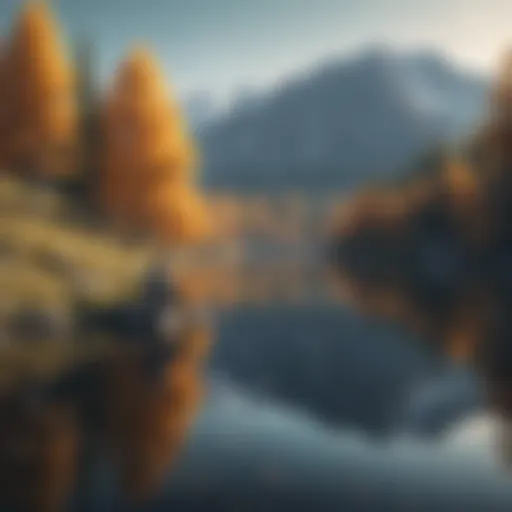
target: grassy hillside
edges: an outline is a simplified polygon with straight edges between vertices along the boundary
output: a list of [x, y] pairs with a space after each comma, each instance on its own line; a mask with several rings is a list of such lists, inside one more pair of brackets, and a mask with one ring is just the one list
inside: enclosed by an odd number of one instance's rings
[[[97, 226], [64, 196], [50, 190], [45, 190], [18, 180], [2, 177], [0, 181], [0, 285], [2, 291], [0, 306], [1, 341], [0, 346], [0, 386], [30, 376], [45, 375], [60, 371], [64, 365], [103, 349], [91, 339], [86, 345], [74, 343], [71, 334], [74, 307], [78, 297], [93, 303], [115, 302], [136, 293], [142, 271], [151, 254], [148, 245], [131, 241]], [[43, 312], [61, 324], [62, 339], [45, 339], [44, 332], [35, 342], [21, 343], [15, 326], [17, 320], [26, 310]]]

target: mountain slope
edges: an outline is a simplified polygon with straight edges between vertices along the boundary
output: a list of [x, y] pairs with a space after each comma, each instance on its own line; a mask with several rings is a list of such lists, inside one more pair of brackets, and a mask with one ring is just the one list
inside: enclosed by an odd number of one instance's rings
[[396, 173], [419, 155], [442, 141], [459, 137], [472, 127], [481, 116], [485, 102], [486, 84], [484, 79], [459, 70], [437, 55], [427, 53], [400, 55], [389, 51], [380, 50], [363, 53], [349, 61], [330, 61], [309, 74], [292, 79], [257, 102], [251, 102], [244, 109], [240, 104], [228, 115], [199, 132], [205, 162], [204, 177], [206, 185], [216, 187], [277, 190], [282, 188], [319, 189], [350, 187], [368, 179]]

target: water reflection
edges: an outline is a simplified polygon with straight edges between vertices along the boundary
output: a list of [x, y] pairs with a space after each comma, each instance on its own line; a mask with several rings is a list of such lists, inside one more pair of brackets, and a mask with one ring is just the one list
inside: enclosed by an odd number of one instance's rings
[[0, 493], [7, 506], [36, 511], [56, 511], [86, 483], [101, 461], [105, 461], [117, 476], [119, 487], [126, 500], [143, 502], [158, 493], [168, 470], [179, 453], [203, 395], [203, 363], [210, 342], [209, 321], [197, 304], [185, 298], [165, 274], [165, 267], [158, 266], [146, 272], [142, 288], [137, 295], [124, 303], [98, 304], [76, 295], [67, 312], [69, 323], [64, 337], [59, 322], [52, 321], [52, 312], [31, 305], [5, 316], [2, 325], [7, 338], [1, 348], [0, 433]]
[[512, 121], [508, 72], [510, 65], [508, 61], [503, 78], [497, 81], [492, 100], [491, 115], [487, 123], [469, 143], [462, 154], [448, 159], [436, 173], [418, 177], [403, 185], [365, 191], [348, 203], [339, 224], [333, 247], [333, 258], [344, 296], [367, 313], [390, 318], [415, 330], [444, 353], [473, 364], [487, 385], [488, 405], [509, 420], [512, 415], [511, 385], [512, 355], [509, 340], [512, 330], [510, 315], [512, 296], [511, 266], [512, 248], [512, 231], [510, 221], [512, 213], [512, 183], [510, 174]]
[[[270, 394], [318, 408], [339, 420], [344, 414], [357, 414], [373, 426], [378, 424], [380, 411], [363, 411], [333, 390], [326, 374], [337, 374], [334, 362], [326, 373], [325, 356], [317, 349], [311, 358], [311, 340], [328, 350], [338, 342], [331, 328], [339, 312], [332, 307], [333, 296], [324, 283], [320, 249], [309, 241], [235, 239], [191, 251], [155, 254], [145, 241], [134, 241], [100, 226], [94, 227], [56, 211], [55, 216], [22, 208], [26, 199], [21, 198], [16, 209], [6, 208], [0, 219], [0, 329], [0, 506], [8, 510], [55, 510], [72, 500], [71, 510], [97, 510], [91, 501], [99, 484], [102, 496], [119, 489], [126, 510], [129, 503], [146, 503], [162, 496], [164, 477], [173, 471], [208, 391], [209, 374], [204, 367], [214, 337], [220, 340], [208, 367], [260, 388], [267, 386]], [[0, 192], [13, 199], [12, 181], [1, 182]], [[213, 325], [211, 311], [219, 312], [224, 322], [220, 329]]]

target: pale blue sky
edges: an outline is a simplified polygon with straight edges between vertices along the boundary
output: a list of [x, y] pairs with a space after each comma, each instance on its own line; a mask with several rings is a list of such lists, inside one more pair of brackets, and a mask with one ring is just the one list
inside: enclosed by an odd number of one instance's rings
[[[99, 54], [102, 76], [108, 76], [132, 42], [139, 40], [150, 43], [161, 59], [167, 72], [182, 94], [209, 88], [215, 94], [225, 95], [244, 85], [265, 85], [294, 70], [299, 70], [325, 56], [352, 52], [362, 45], [384, 42], [403, 47], [426, 47], [441, 50], [466, 66], [484, 69], [492, 68], [504, 47], [512, 40], [512, 2], [508, 0], [431, 0], [420, 2], [413, 0], [53, 0], [69, 35], [86, 34], [94, 39]], [[6, 26], [22, 0], [0, 0], [0, 25]]]

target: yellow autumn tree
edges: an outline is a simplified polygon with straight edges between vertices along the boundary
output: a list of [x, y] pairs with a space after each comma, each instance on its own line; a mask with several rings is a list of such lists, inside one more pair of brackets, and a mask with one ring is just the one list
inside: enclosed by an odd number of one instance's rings
[[6, 155], [9, 146], [7, 138], [8, 122], [7, 114], [8, 112], [7, 90], [6, 86], [7, 84], [6, 77], [7, 79], [6, 60], [5, 42], [3, 39], [0, 44], [0, 96], [4, 99], [2, 107], [0, 109], [0, 167], [2, 172], [6, 170], [7, 166]]
[[176, 101], [169, 97], [165, 81], [157, 63], [148, 51], [139, 48], [122, 64], [105, 105], [103, 114], [104, 130], [101, 194], [101, 199], [106, 212], [115, 219], [131, 226], [150, 231], [162, 240], [173, 243], [189, 242], [200, 237], [204, 229], [204, 208], [194, 186], [192, 172], [195, 162], [195, 154], [193, 145]]
[[4, 64], [4, 105], [3, 136], [5, 143], [3, 159], [8, 166], [15, 171], [22, 171], [31, 175], [52, 177], [72, 174], [75, 167], [75, 150], [77, 142], [77, 109], [74, 82], [74, 74], [61, 39], [59, 28], [45, 2], [31, 2], [25, 7], [5, 47]]

